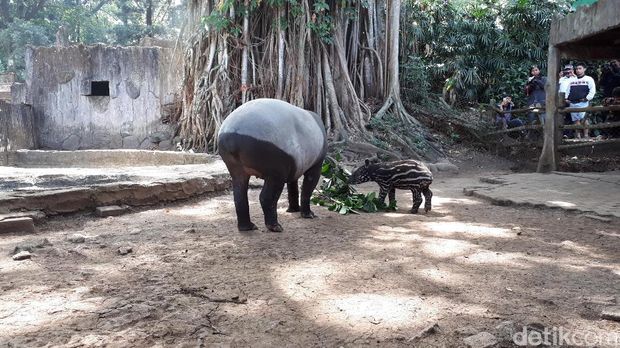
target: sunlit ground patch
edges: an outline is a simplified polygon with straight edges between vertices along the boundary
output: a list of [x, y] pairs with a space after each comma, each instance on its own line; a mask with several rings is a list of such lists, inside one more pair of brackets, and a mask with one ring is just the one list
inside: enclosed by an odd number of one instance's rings
[[477, 264], [502, 265], [516, 267], [523, 269], [531, 268], [533, 266], [524, 261], [527, 257], [527, 255], [519, 252], [505, 253], [500, 253], [488, 250], [478, 250], [468, 255], [462, 261], [463, 263], [470, 264]]
[[444, 197], [434, 196], [432, 199], [432, 204], [434, 208], [437, 207], [448, 204], [469, 205], [479, 205], [482, 203], [479, 201], [466, 198], [458, 198]]
[[467, 284], [469, 280], [459, 274], [442, 269], [436, 268], [424, 268], [418, 269], [411, 270], [421, 278], [429, 281], [435, 283], [437, 283], [449, 286], [462, 286], [463, 284]]
[[175, 209], [171, 209], [168, 213], [179, 216], [188, 216], [200, 218], [210, 219], [214, 217], [220, 218], [219, 213], [219, 209], [223, 208], [227, 208], [234, 209], [234, 205], [230, 202], [216, 199], [211, 199], [203, 202], [198, 205], [187, 206], [183, 206]]
[[440, 258], [449, 258], [464, 254], [472, 250], [477, 247], [475, 245], [465, 241], [449, 239], [439, 238], [425, 238], [423, 245], [423, 251], [428, 255]]
[[382, 294], [372, 294], [361, 293], [357, 294], [341, 294], [324, 300], [320, 300], [320, 306], [319, 310], [326, 314], [331, 314], [333, 320], [351, 325], [368, 323], [375, 324], [382, 324], [392, 326], [405, 326], [415, 321], [418, 312], [422, 310], [423, 301], [419, 298]]
[[550, 205], [565, 208], [569, 208], [576, 207], [576, 204], [570, 202], [560, 201], [547, 201], [546, 203]]
[[97, 298], [91, 297], [86, 300], [82, 299], [83, 295], [90, 290], [85, 287], [80, 287], [71, 290], [63, 291], [44, 290], [40, 289], [37, 293], [27, 293], [15, 292], [8, 296], [1, 297], [0, 304], [0, 337], [18, 334], [31, 331], [36, 331], [38, 327], [44, 326], [76, 315], [76, 312], [88, 312], [93, 311], [99, 308], [98, 303], [102, 302], [103, 298]]
[[465, 234], [477, 237], [489, 237], [510, 238], [514, 238], [514, 234], [508, 229], [504, 228], [492, 227], [470, 223], [458, 222], [427, 222], [423, 223], [422, 227], [429, 230], [443, 234]]
[[[392, 287], [386, 290], [377, 284], [377, 288], [367, 287], [362, 291], [355, 292], [355, 283], [364, 281], [351, 272], [351, 268], [359, 266], [353, 263], [337, 263], [320, 260], [309, 260], [275, 268], [272, 274], [274, 282], [284, 293], [296, 303], [304, 315], [320, 324], [328, 326], [338, 326], [353, 332], [365, 332], [369, 330], [394, 329], [408, 330], [423, 325], [440, 317], [448, 309], [465, 313], [482, 315], [487, 309], [481, 306], [454, 302], [444, 297], [426, 296], [418, 296], [415, 286], [404, 288]], [[440, 270], [423, 269], [418, 274], [431, 280], [444, 279], [448, 281], [452, 275]], [[368, 271], [357, 267], [354, 272], [361, 274]], [[385, 275], [389, 277], [398, 276], [394, 273]], [[464, 279], [455, 279], [457, 283]], [[342, 286], [345, 284], [354, 284], [351, 286]], [[375, 267], [369, 263], [368, 268]]]

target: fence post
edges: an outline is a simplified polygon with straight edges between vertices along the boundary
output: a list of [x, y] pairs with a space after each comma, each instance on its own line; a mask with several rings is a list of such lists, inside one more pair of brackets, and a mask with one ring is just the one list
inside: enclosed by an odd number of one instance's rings
[[558, 75], [560, 63], [560, 52], [556, 46], [550, 45], [548, 57], [548, 76], [546, 86], [546, 118], [544, 126], [544, 143], [538, 165], [537, 172], [548, 172], [557, 170], [558, 156], [558, 148], [561, 137], [561, 131], [558, 126], [559, 122], [558, 103]]

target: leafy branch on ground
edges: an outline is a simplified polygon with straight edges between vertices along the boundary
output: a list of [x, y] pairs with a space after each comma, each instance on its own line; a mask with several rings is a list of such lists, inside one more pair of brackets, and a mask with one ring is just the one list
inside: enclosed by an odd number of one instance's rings
[[320, 187], [316, 189], [311, 200], [313, 204], [328, 207], [328, 210], [337, 212], [343, 215], [350, 213], [358, 214], [361, 212], [375, 212], [383, 210], [396, 210], [396, 203], [388, 205], [378, 200], [375, 191], [367, 194], [359, 193], [348, 182], [350, 174], [337, 162], [341, 160], [340, 155], [336, 155], [336, 159], [328, 156], [324, 161], [321, 173], [323, 177]]

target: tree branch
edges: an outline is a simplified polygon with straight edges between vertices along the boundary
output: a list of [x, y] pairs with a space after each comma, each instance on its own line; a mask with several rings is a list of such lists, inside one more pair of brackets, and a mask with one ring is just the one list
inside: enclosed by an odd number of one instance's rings
[[91, 15], [95, 15], [100, 9], [108, 3], [109, 3], [110, 0], [102, 0], [90, 11]]

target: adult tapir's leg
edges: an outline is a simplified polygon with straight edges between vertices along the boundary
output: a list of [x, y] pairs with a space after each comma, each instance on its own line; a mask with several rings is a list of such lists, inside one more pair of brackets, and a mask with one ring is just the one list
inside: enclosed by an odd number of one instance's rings
[[248, 197], [248, 190], [249, 176], [245, 175], [233, 175], [232, 180], [234, 199], [238, 223], [238, 231], [245, 231], [256, 230], [257, 227], [250, 219]]
[[283, 230], [282, 226], [278, 223], [277, 216], [277, 203], [283, 190], [285, 181], [281, 179], [272, 177], [265, 178], [265, 180], [263, 188], [260, 194], [260, 202], [263, 210], [266, 226], [270, 231], [277, 232], [282, 232]]
[[304, 177], [302, 185], [301, 202], [301, 216], [304, 218], [314, 218], [315, 215], [310, 208], [310, 202], [311, 196], [313, 192], [316, 187], [320, 177], [322, 165], [322, 161], [320, 161], [304, 173]]
[[221, 155], [228, 169], [232, 179], [233, 193], [239, 231], [257, 230], [257, 226], [251, 222], [249, 211], [248, 194], [248, 185], [250, 176], [246, 172], [242, 164], [233, 156], [226, 152], [221, 151]]
[[298, 212], [300, 211], [299, 200], [299, 196], [298, 181], [296, 180], [294, 181], [289, 181], [287, 184], [289, 207], [286, 212]]

